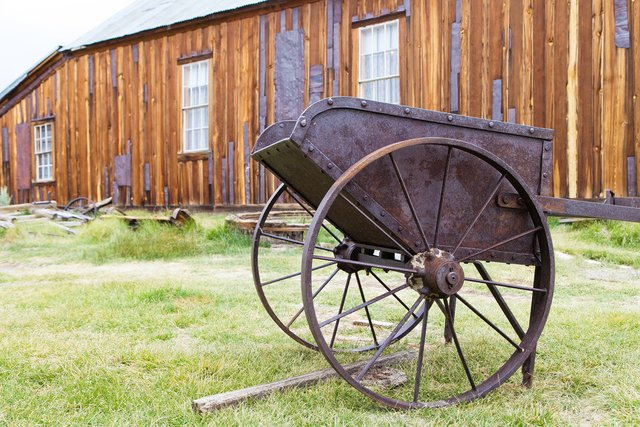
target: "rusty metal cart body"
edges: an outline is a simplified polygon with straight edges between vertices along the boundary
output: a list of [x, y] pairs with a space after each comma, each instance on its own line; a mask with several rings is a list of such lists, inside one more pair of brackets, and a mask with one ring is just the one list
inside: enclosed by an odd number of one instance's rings
[[[537, 342], [549, 313], [554, 283], [554, 257], [546, 215], [579, 216], [640, 222], [640, 201], [608, 197], [604, 204], [551, 197], [553, 130], [523, 126], [345, 97], [322, 100], [308, 108], [298, 120], [276, 123], [262, 133], [251, 155], [283, 182], [265, 207], [254, 233], [252, 264], [256, 289], [268, 313], [283, 331], [303, 345], [320, 351], [339, 374], [358, 390], [381, 403], [396, 408], [438, 407], [474, 399], [499, 386], [521, 367], [525, 384], [531, 384]], [[304, 242], [269, 232], [269, 217], [277, 201], [285, 197], [298, 203], [311, 223]], [[395, 388], [382, 387], [375, 381], [382, 369], [376, 361], [392, 348], [414, 348], [415, 357], [402, 363], [396, 373], [405, 379]], [[301, 247], [301, 265], [288, 266], [273, 258], [278, 241]], [[302, 306], [284, 302], [286, 293], [295, 293], [302, 283]], [[362, 362], [356, 370], [345, 367], [360, 358]]]

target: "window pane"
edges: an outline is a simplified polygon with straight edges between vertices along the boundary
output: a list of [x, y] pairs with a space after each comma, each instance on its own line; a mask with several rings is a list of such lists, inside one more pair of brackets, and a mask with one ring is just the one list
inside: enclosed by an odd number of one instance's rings
[[399, 45], [399, 37], [398, 24], [399, 23], [395, 22], [391, 24], [390, 24], [389, 28], [390, 38], [390, 49], [398, 49]]
[[381, 102], [385, 102], [387, 101], [386, 94], [386, 82], [385, 80], [381, 80], [376, 82], [376, 100], [383, 101]]
[[199, 76], [199, 86], [203, 86], [208, 84], [208, 66], [207, 62], [202, 62], [200, 63]]
[[398, 104], [399, 102], [400, 104], [400, 83], [399, 78], [395, 78], [391, 80], [392, 86], [391, 92], [392, 92], [391, 100], [390, 102]]
[[203, 121], [202, 119], [203, 126], [208, 128], [209, 122], [208, 111], [208, 107], [204, 107], [203, 109], [202, 107]]
[[377, 26], [375, 27], [374, 28], [374, 36], [375, 40], [374, 47], [376, 51], [381, 51], [386, 49], [386, 43], [387, 45], [384, 35], [385, 33], [384, 26]]
[[369, 28], [370, 29], [365, 29], [361, 30], [361, 53], [364, 54], [368, 54], [374, 51], [373, 50], [372, 30]]
[[376, 53], [374, 56], [373, 78], [383, 77], [385, 72], [384, 69], [384, 53]]

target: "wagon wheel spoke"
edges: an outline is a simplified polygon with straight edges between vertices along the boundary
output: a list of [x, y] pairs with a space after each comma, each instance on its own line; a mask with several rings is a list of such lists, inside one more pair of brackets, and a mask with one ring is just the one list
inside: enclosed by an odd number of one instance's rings
[[482, 254], [501, 246], [526, 236], [537, 232], [543, 230], [542, 226], [534, 228], [499, 242], [479, 251], [465, 257], [457, 261], [460, 262], [464, 262], [471, 259], [475, 258]]
[[[318, 324], [320, 328], [321, 328], [339, 320], [353, 313], [371, 305], [380, 301], [400, 291], [409, 287], [408, 283], [397, 287], [388, 292], [387, 292], [376, 297], [357, 306], [340, 313]], [[410, 309], [409, 312], [411, 313], [414, 311]]]
[[455, 257], [455, 254], [470, 232], [476, 224], [479, 219], [489, 205], [491, 201], [493, 201], [496, 194], [502, 185], [505, 178], [505, 174], [502, 174], [500, 178], [492, 191], [491, 191], [490, 195], [486, 200], [484, 204], [475, 217], [469, 225], [459, 240], [452, 253]]
[[[311, 218], [314, 214], [311, 212], [305, 204], [301, 202], [297, 195], [295, 195], [287, 188], [285, 191], [290, 197], [308, 213]], [[340, 239], [329, 227], [324, 224], [323, 223], [322, 228], [326, 231], [334, 238], [337, 243], [339, 243], [344, 239]]]
[[337, 195], [348, 203], [351, 207], [357, 211], [359, 215], [364, 218], [368, 221], [380, 232], [388, 239], [394, 243], [397, 247], [407, 255], [411, 257], [413, 254], [401, 243], [397, 239], [392, 236], [375, 221], [359, 207], [354, 203], [347, 197], [341, 193]]
[[[330, 282], [337, 275], [340, 270], [336, 268], [332, 273], [322, 284], [315, 292], [313, 296], [314, 300]], [[304, 311], [304, 304], [300, 308], [289, 321], [286, 326], [289, 327], [293, 324]]]
[[[266, 282], [262, 282], [261, 285], [263, 287], [270, 285], [274, 283], [281, 282], [285, 280], [297, 277], [301, 275], [302, 273], [303, 272], [299, 271], [298, 272], [286, 275]], [[336, 261], [332, 261], [313, 268], [312, 270], [314, 271], [322, 269], [336, 264], [338, 262]]]
[[419, 351], [418, 355], [415, 379], [413, 401], [414, 403], [418, 402], [422, 372], [425, 346], [427, 325], [428, 317], [428, 313], [434, 301], [430, 300], [425, 304], [422, 319], [422, 324], [419, 347]]
[[[504, 299], [502, 295], [494, 284], [487, 283], [488, 288], [500, 308], [520, 339], [522, 339], [524, 335], [524, 331]], [[488, 281], [493, 282], [488, 272], [482, 263], [475, 261], [473, 264], [483, 279]]]
[[[287, 238], [283, 236], [280, 236], [264, 232], [261, 227], [259, 231], [261, 235], [272, 239], [281, 241], [300, 246], [304, 246], [304, 242], [293, 239]], [[321, 247], [323, 246], [317, 246], [316, 244], [315, 248], [319, 250], [325, 251], [332, 252], [332, 249]]]
[[[391, 288], [378, 277], [373, 270], [371, 270], [370, 273], [387, 291], [391, 291]], [[410, 310], [410, 307], [395, 293], [391, 295], [408, 311]], [[413, 317], [417, 319], [417, 315], [413, 314]]]
[[442, 300], [442, 303], [439, 299], [435, 301], [443, 313], [446, 319], [449, 321], [451, 330], [452, 337], [460, 360], [472, 390], [476, 390], [476, 386], [464, 355], [457, 336], [453, 319], [447, 299], [446, 298]]
[[[378, 347], [378, 341], [376, 335], [375, 329], [372, 321], [368, 306], [365, 306], [365, 311], [368, 322], [372, 336], [374, 344]], [[363, 288], [360, 279], [358, 272], [355, 272], [355, 276], [361, 298], [363, 303], [366, 303], [366, 300]]]
[[445, 191], [449, 173], [450, 163], [452, 155], [452, 148], [448, 147], [446, 163], [444, 170], [438, 208], [436, 220], [434, 241], [433, 245], [437, 248], [439, 234], [443, 203], [445, 194]]
[[505, 333], [485, 316], [477, 309], [473, 306], [460, 295], [458, 293], [457, 298], [460, 301], [482, 320], [493, 329], [519, 351], [523, 351], [523, 348], [515, 342]]
[[421, 295], [415, 302], [411, 308], [406, 314], [403, 318], [393, 330], [378, 349], [374, 355], [359, 372], [356, 376], [356, 380], [360, 381], [367, 373], [371, 368], [382, 353], [391, 343], [395, 337], [410, 317], [413, 312], [417, 309], [420, 304], [424, 299]]
[[488, 284], [488, 285], [497, 286], [526, 291], [537, 293], [547, 293], [547, 289], [529, 287], [512, 284], [505, 283], [492, 281], [488, 280], [471, 278], [465, 277], [465, 281], [469, 281], [470, 282]]
[[392, 153], [390, 153], [389, 157], [391, 161], [397, 178], [401, 186], [404, 195], [409, 207], [412, 214], [413, 219], [420, 233], [420, 235], [426, 247], [427, 252], [428, 251], [432, 250], [428, 242], [422, 225], [419, 219], [415, 208], [408, 191], [400, 170], [394, 158]]
[[[344, 307], [348, 291], [351, 278], [351, 274], [349, 274], [347, 278], [342, 298], [338, 312], [338, 316], [342, 314]], [[336, 321], [334, 327], [331, 339], [329, 346], [333, 347], [336, 337], [341, 317], [338, 317]]]

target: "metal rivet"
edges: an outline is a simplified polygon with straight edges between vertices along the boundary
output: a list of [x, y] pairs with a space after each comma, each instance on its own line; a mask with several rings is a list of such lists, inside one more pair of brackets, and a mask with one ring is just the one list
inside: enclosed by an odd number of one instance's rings
[[404, 111], [405, 114], [410, 114], [411, 112], [409, 108], [405, 108]]
[[454, 117], [452, 115], [448, 115], [448, 118], [447, 116], [448, 121], [453, 121]]
[[333, 99], [331, 98], [330, 97], [327, 101], [328, 105], [333, 105], [334, 103]]
[[367, 101], [363, 100], [361, 102], [361, 106], [364, 107], [368, 106], [367, 105]]
[[535, 129], [534, 128], [530, 128], [529, 131], [529, 133], [533, 134], [535, 131]]
[[546, 171], [544, 174], [543, 172], [543, 177], [546, 178], [548, 178], [549, 175]]
[[329, 163], [328, 166], [329, 169], [332, 169], [333, 168], [333, 164], [331, 163]]
[[403, 231], [403, 227], [401, 226], [399, 226], [398, 229], [398, 231], [402, 232]]
[[369, 197], [365, 195], [364, 198], [365, 201], [368, 201]]
[[284, 126], [283, 122], [282, 124], [281, 122], [279, 125], [280, 128], [283, 128]]
[[316, 149], [315, 148], [312, 144], [309, 148], [309, 151], [312, 152]]
[[492, 128], [495, 126], [495, 122], [491, 121], [490, 123], [489, 121], [489, 127]]
[[547, 144], [546, 146], [545, 144], [544, 150], [547, 151], [547, 152], [551, 150], [551, 146]]
[[381, 211], [380, 214], [383, 218], [384, 217], [386, 216], [386, 213], [383, 211]]
[[306, 118], [302, 118], [300, 122], [300, 126], [302, 127], [306, 127], [307, 126], [307, 122]]

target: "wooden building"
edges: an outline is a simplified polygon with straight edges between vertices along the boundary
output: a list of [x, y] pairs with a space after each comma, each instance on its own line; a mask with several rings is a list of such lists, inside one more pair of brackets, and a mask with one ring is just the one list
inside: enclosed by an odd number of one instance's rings
[[137, 206], [246, 204], [263, 202], [275, 185], [273, 178], [249, 159], [250, 148], [263, 128], [277, 120], [297, 117], [304, 107], [321, 98], [341, 95], [360, 96], [425, 108], [555, 128], [553, 189], [556, 196], [595, 198], [609, 187], [619, 195], [636, 195], [640, 177], [640, 2], [628, 0], [401, 0], [212, 1], [196, 0], [139, 0], [76, 43], [56, 51], [0, 95], [0, 186], [7, 186], [16, 202], [53, 198], [62, 203], [78, 195], [98, 199], [114, 194], [121, 204]]

